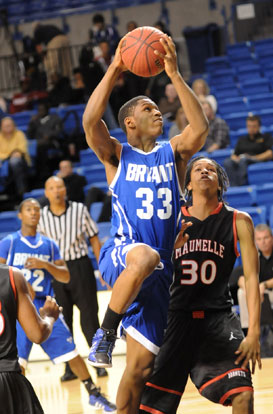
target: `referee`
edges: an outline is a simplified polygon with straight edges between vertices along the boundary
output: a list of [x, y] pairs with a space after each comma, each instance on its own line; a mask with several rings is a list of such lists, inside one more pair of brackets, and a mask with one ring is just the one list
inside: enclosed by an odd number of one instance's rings
[[[88, 251], [87, 238], [89, 238], [95, 256], [98, 263], [101, 245], [97, 235], [98, 231], [96, 224], [91, 218], [85, 205], [74, 201], [67, 201], [66, 196], [66, 188], [63, 179], [52, 175], [45, 183], [45, 195], [49, 201], [49, 206], [42, 207], [39, 225], [39, 231], [56, 242], [59, 247], [61, 254], [67, 265], [71, 276], [69, 284], [60, 283], [54, 280], [53, 285], [57, 301], [63, 308], [63, 315], [68, 326], [73, 333], [73, 307], [74, 303], [80, 309], [80, 317], [81, 327], [89, 346], [91, 346], [93, 336], [99, 327], [98, 312], [97, 289], [93, 266], [88, 256]], [[66, 371], [60, 380], [67, 381], [76, 377], [66, 364]], [[107, 371], [103, 368], [97, 368], [97, 375], [101, 377], [107, 375]]]

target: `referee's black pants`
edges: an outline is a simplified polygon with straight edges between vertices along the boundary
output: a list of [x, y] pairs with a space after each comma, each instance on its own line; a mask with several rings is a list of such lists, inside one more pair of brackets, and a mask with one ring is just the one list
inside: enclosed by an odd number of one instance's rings
[[98, 314], [97, 288], [94, 270], [91, 261], [88, 256], [86, 256], [79, 259], [66, 261], [66, 263], [70, 273], [70, 282], [66, 284], [54, 280], [53, 286], [58, 304], [63, 307], [63, 312], [64, 318], [70, 330], [73, 334], [73, 305], [75, 304], [80, 311], [80, 318], [81, 328], [89, 346], [91, 346], [93, 336], [99, 327]]

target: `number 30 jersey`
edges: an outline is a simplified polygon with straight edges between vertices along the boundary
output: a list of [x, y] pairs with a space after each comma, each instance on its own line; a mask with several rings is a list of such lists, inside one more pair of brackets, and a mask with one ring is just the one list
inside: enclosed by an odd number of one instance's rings
[[59, 249], [54, 241], [38, 233], [34, 236], [23, 236], [20, 231], [17, 232], [12, 234], [3, 239], [0, 244], [0, 257], [6, 258], [6, 264], [13, 266], [23, 271], [23, 273], [27, 282], [31, 284], [35, 292], [35, 298], [45, 298], [47, 295], [54, 296], [52, 284], [53, 277], [46, 269], [26, 269], [24, 268], [26, 260], [30, 257], [33, 257], [50, 262], [54, 262], [61, 259]]
[[236, 258], [239, 254], [237, 248], [236, 216], [237, 211], [224, 205], [223, 203], [219, 203], [218, 207], [203, 221], [191, 216], [186, 207], [182, 207], [182, 218], [186, 222], [191, 221], [193, 224], [187, 230], [189, 238], [183, 247], [175, 249], [173, 258], [175, 270], [174, 280], [171, 289], [170, 310], [180, 309], [186, 311], [210, 310], [229, 309], [232, 305], [232, 300], [229, 288], [229, 278], [235, 262]]
[[180, 213], [180, 200], [182, 195], [178, 179], [173, 151], [170, 143], [164, 143], [161, 145], [156, 145], [151, 152], [146, 153], [141, 150], [137, 149], [126, 143], [123, 147], [119, 166], [115, 177], [110, 186], [112, 193], [112, 224], [115, 236], [121, 238], [121, 240], [129, 239], [139, 242], [143, 242], [159, 249], [167, 250], [171, 254], [178, 227], [178, 217]]

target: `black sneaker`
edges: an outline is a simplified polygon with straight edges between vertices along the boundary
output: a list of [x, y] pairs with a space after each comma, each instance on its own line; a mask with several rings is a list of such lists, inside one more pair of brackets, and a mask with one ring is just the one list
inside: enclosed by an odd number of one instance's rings
[[70, 381], [76, 379], [77, 379], [77, 377], [73, 372], [70, 367], [68, 363], [66, 361], [65, 366], [65, 372], [61, 378], [60, 377], [61, 382], [65, 382]]
[[92, 344], [88, 358], [88, 363], [96, 367], [112, 367], [112, 352], [114, 348], [116, 339], [115, 332], [114, 330], [107, 331], [101, 328], [99, 328], [93, 338]]
[[96, 367], [97, 376], [100, 377], [104, 377], [108, 376], [108, 374], [105, 368], [101, 367], [103, 368], [99, 367]]

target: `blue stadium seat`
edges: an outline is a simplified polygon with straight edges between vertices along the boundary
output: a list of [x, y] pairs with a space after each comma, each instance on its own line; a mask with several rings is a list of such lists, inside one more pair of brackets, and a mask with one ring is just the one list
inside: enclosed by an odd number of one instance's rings
[[31, 158], [35, 158], [37, 154], [37, 140], [33, 139], [34, 140], [29, 140], [27, 141], [28, 145], [28, 151]]
[[213, 151], [213, 152], [208, 154], [208, 157], [213, 159], [222, 166], [225, 159], [230, 157], [233, 151], [231, 148], [224, 148], [226, 149], [221, 149]]
[[246, 56], [250, 56], [252, 44], [250, 41], [246, 41], [248, 42], [242, 42], [234, 43], [236, 44], [227, 45], [226, 49], [226, 53], [228, 57]]
[[105, 169], [103, 164], [99, 164], [87, 166], [83, 166], [81, 167], [83, 175], [84, 175], [88, 184], [93, 184], [94, 182], [101, 181], [106, 181]]
[[273, 182], [269, 182], [271, 183], [266, 183], [257, 187], [257, 199], [259, 203], [259, 204], [264, 205], [266, 206], [268, 210], [267, 211], [269, 215], [269, 207], [273, 205]]
[[234, 131], [230, 130], [229, 136], [230, 138], [230, 144], [231, 148], [235, 148], [236, 145], [238, 140], [241, 136], [243, 136], [247, 134], [247, 132], [246, 128], [241, 128], [240, 130]]
[[217, 99], [217, 101], [221, 99], [232, 98], [238, 97], [242, 96], [242, 94], [236, 83], [227, 83], [229, 84], [217, 85], [211, 87], [211, 93], [213, 93]]
[[96, 164], [100, 163], [100, 162], [97, 156], [93, 150], [88, 148], [89, 149], [81, 150], [80, 151], [80, 165], [83, 166], [87, 166]]
[[261, 162], [249, 165], [248, 168], [248, 181], [250, 185], [254, 185], [256, 184], [260, 185], [266, 183], [271, 183], [273, 180], [273, 161], [269, 161], [267, 162]]
[[0, 215], [0, 228], [2, 233], [5, 232], [9, 232], [11, 233], [16, 231], [19, 230], [21, 223], [20, 225], [20, 221], [17, 215], [19, 214], [15, 211], [7, 211], [5, 212], [1, 212]]
[[273, 107], [265, 109], [257, 110], [256, 111], [256, 115], [260, 115], [258, 116], [262, 119], [261, 120], [262, 125], [267, 126], [271, 126], [273, 123]]
[[225, 69], [219, 69], [210, 73], [209, 78], [209, 84], [212, 85], [216, 85], [224, 83], [231, 83], [235, 81], [235, 72], [233, 69], [229, 68]]
[[97, 222], [101, 212], [103, 204], [103, 202], [95, 202], [91, 204], [90, 209], [90, 214], [92, 218], [95, 222]]
[[273, 107], [273, 93], [271, 92], [267, 92], [269, 93], [266, 93], [254, 95], [247, 96], [248, 104], [250, 112], [251, 111], [256, 111], [258, 110], [265, 109]]
[[251, 217], [255, 227], [257, 224], [266, 223], [267, 211], [265, 210], [267, 210], [265, 206], [258, 206], [256, 207], [240, 207], [240, 210], [248, 213]]
[[246, 123], [246, 119], [248, 115], [248, 112], [244, 112], [236, 113], [237, 112], [234, 113], [226, 114], [224, 118], [228, 125], [231, 130], [237, 130], [245, 127]]
[[265, 78], [252, 78], [252, 79], [241, 82], [241, 88], [244, 96], [269, 92], [271, 92], [269, 80]]
[[214, 71], [218, 69], [225, 69], [230, 67], [230, 64], [228, 59], [227, 56], [218, 56], [216, 57], [211, 57], [206, 59], [205, 64], [206, 72], [209, 72]]
[[239, 82], [241, 82], [245, 80], [250, 79], [254, 77], [258, 78], [261, 77], [261, 69], [260, 65], [256, 64], [252, 63], [254, 64], [246, 65], [242, 65], [237, 68], [237, 78]]
[[37, 189], [33, 189], [32, 191], [24, 193], [23, 197], [24, 199], [29, 198], [33, 198], [37, 199], [43, 197], [44, 195], [44, 190], [45, 192], [44, 188], [41, 188]]
[[125, 133], [124, 132], [121, 128], [115, 128], [117, 129], [113, 129], [109, 131], [111, 136], [117, 139], [122, 143], [123, 143], [127, 142], [127, 138]]
[[248, 109], [247, 104], [245, 98], [241, 97], [235, 97], [233, 98], [228, 98], [221, 100], [217, 100], [218, 104], [218, 113], [222, 115], [229, 114], [232, 112], [240, 112], [247, 111]]
[[273, 206], [270, 207], [269, 218], [269, 225], [271, 228], [273, 233]]
[[91, 183], [87, 184], [84, 188], [84, 191], [85, 195], [87, 194], [88, 190], [92, 187], [96, 187], [101, 189], [105, 192], [107, 192], [109, 189], [109, 187], [106, 181], [97, 181], [99, 182], [95, 182], [90, 184]]
[[239, 187], [230, 187], [228, 188], [226, 193], [225, 194], [225, 201], [227, 201], [231, 207], [238, 208], [242, 206], [252, 206], [256, 204], [257, 204], [257, 195], [256, 186], [241, 186]]

